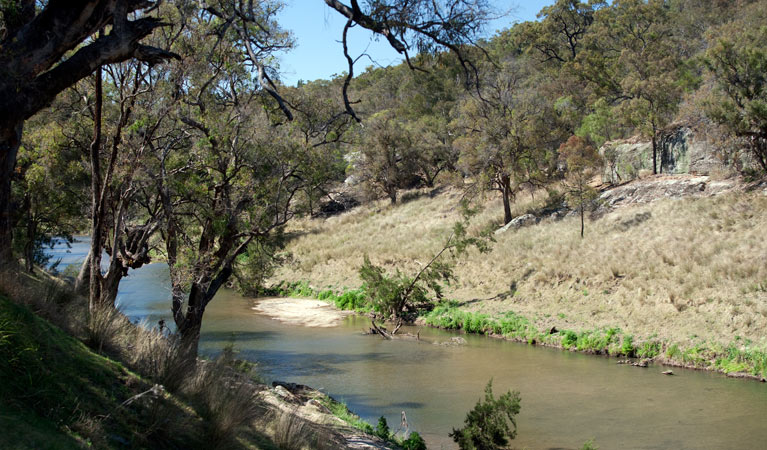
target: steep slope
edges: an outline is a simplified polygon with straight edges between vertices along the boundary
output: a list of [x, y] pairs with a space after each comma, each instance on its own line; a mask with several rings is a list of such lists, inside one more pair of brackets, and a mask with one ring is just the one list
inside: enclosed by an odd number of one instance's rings
[[[705, 177], [661, 177], [638, 180], [605, 193], [606, 204], [586, 225], [586, 237], [580, 240], [578, 218], [547, 215], [538, 224], [498, 234], [491, 254], [472, 254], [460, 261], [456, 271], [459, 281], [448, 289], [448, 298], [457, 300], [464, 310], [494, 314], [512, 311], [529, 318], [540, 330], [555, 327], [578, 330], [617, 327], [641, 339], [654, 338], [687, 344], [705, 341], [724, 343], [736, 341], [767, 345], [767, 242], [763, 239], [767, 213], [767, 197], [762, 186], [749, 186], [737, 180], [711, 180]], [[459, 192], [450, 190], [434, 195], [422, 191], [408, 194], [412, 200], [393, 207], [377, 202], [335, 217], [299, 222], [287, 247], [290, 262], [275, 273], [273, 282], [308, 280], [315, 289], [356, 287], [360, 284], [357, 271], [367, 253], [375, 264], [411, 272], [434, 253], [458, 215]], [[483, 213], [473, 221], [476, 227], [498, 225], [501, 212], [498, 202], [489, 200]], [[540, 211], [547, 201], [545, 192], [533, 199], [519, 198], [514, 215]]]

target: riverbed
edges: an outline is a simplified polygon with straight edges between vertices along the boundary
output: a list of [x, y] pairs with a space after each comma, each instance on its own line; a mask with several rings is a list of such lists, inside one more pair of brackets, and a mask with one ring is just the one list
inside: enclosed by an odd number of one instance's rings
[[[231, 343], [240, 357], [257, 362], [261, 375], [268, 380], [282, 380], [310, 385], [346, 402], [350, 408], [374, 424], [382, 414], [393, 430], [399, 429], [401, 412], [405, 411], [410, 429], [420, 432], [432, 449], [455, 448], [447, 433], [461, 425], [467, 411], [473, 407], [491, 378], [497, 395], [509, 389], [521, 391], [522, 407], [518, 420], [518, 437], [513, 442], [517, 448], [563, 449], [578, 448], [590, 438], [602, 449], [752, 449], [767, 448], [767, 427], [763, 426], [767, 411], [767, 386], [756, 382], [732, 379], [713, 373], [674, 369], [675, 376], [662, 375], [663, 367], [638, 368], [617, 364], [615, 359], [566, 352], [465, 334], [466, 345], [439, 345], [457, 334], [431, 329], [420, 329], [421, 341], [387, 341], [361, 333], [369, 326], [369, 319], [353, 315], [341, 318], [335, 326], [310, 326], [281, 322], [254, 309], [263, 300], [246, 298], [225, 289], [210, 303], [204, 319], [200, 352], [212, 356]], [[166, 264], [155, 263], [133, 272], [122, 282], [117, 305], [133, 320], [146, 322], [150, 327], [162, 318], [169, 322], [170, 293]], [[62, 258], [60, 269], [82, 258], [87, 251], [87, 242], [78, 242], [68, 252], [60, 248], [52, 251]]]

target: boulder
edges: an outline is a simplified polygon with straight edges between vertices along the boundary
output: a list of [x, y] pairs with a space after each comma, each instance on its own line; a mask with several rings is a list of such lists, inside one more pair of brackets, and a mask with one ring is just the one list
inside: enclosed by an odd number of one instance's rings
[[540, 219], [532, 214], [525, 214], [514, 219], [500, 229], [496, 230], [495, 234], [500, 234], [505, 232], [512, 228], [516, 229], [527, 226], [533, 225], [538, 223]]

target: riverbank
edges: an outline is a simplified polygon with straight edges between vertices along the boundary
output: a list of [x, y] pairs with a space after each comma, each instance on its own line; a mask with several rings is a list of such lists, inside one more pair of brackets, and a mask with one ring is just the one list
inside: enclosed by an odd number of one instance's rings
[[[423, 311], [413, 324], [478, 335], [575, 352], [614, 357], [635, 359], [632, 363], [639, 367], [646, 367], [652, 363], [672, 367], [719, 372], [731, 377], [767, 382], [767, 351], [735, 343], [727, 346], [703, 342], [691, 347], [678, 343], [656, 339], [636, 340], [633, 334], [628, 334], [616, 327], [590, 330], [538, 329], [531, 320], [510, 311], [501, 316], [470, 312], [461, 309], [459, 302], [445, 302], [430, 311]], [[291, 304], [290, 308], [273, 311], [268, 315], [275, 319], [300, 325], [301, 321], [294, 312], [307, 311], [306, 322], [310, 323], [314, 320], [311, 306], [316, 304], [314, 297], [323, 298], [328, 306], [334, 306], [341, 311], [352, 311], [363, 314], [371, 312], [372, 308], [361, 301], [351, 305], [346, 301], [350, 292], [355, 298], [364, 296], [359, 289], [337, 295], [331, 290], [316, 292], [305, 282], [283, 286], [282, 292], [288, 293], [291, 297], [282, 299], [282, 304]], [[266, 309], [275, 299], [266, 299], [267, 304], [254, 310]], [[298, 298], [302, 296], [313, 298]]]
[[0, 277], [0, 410], [0, 447], [18, 449], [95, 447], [100, 448], [224, 448], [231, 449], [326, 448], [389, 449], [397, 446], [372, 435], [373, 428], [329, 396], [307, 387], [276, 383], [269, 387], [260, 382], [252, 364], [234, 359], [231, 352], [224, 351], [216, 360], [200, 360], [194, 370], [180, 372], [172, 343], [158, 332], [134, 325], [119, 313], [100, 314], [89, 324], [84, 323], [86, 302], [61, 281], [43, 274], [33, 277], [20, 273], [2, 273]]
[[[526, 326], [510, 338], [583, 351], [617, 354], [627, 336], [636, 354], [656, 361], [741, 375], [744, 371], [761, 378], [767, 375], [767, 263], [767, 242], [763, 238], [763, 224], [767, 222], [767, 196], [762, 185], [737, 180], [712, 180], [699, 177], [651, 177], [603, 193], [610, 201], [586, 225], [586, 237], [580, 240], [578, 218], [569, 216], [541, 218], [537, 224], [499, 233], [491, 254], [471, 254], [454, 269], [459, 281], [446, 288], [445, 297], [456, 300], [450, 307], [471, 316], [476, 324], [486, 320], [503, 321], [507, 315], [524, 318]], [[374, 203], [331, 218], [305, 220], [296, 224], [287, 247], [288, 261], [272, 278], [273, 285], [304, 282], [318, 296], [324, 292], [338, 294], [356, 290], [361, 284], [357, 273], [364, 255], [389, 270], [413, 271], [437, 249], [459, 215], [457, 204], [461, 192], [448, 189], [436, 192], [414, 191], [403, 197], [410, 200], [396, 206]], [[535, 200], [520, 198], [515, 205], [514, 215], [539, 212], [549, 200], [544, 193], [539, 193]], [[488, 200], [482, 213], [475, 220], [472, 228], [479, 229], [498, 222], [498, 201]], [[495, 333], [485, 327], [463, 326], [459, 329]], [[551, 329], [570, 331], [553, 334]]]

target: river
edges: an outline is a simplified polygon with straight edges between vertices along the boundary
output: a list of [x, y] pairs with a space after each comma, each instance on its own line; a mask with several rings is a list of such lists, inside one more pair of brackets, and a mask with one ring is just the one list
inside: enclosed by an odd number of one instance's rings
[[[232, 342], [240, 357], [257, 362], [261, 375], [268, 380], [282, 380], [310, 385], [346, 402], [349, 407], [374, 425], [382, 414], [396, 431], [402, 410], [406, 412], [410, 427], [423, 435], [431, 449], [456, 448], [448, 436], [452, 427], [457, 427], [482, 394], [486, 382], [492, 378], [496, 395], [511, 389], [521, 391], [522, 409], [517, 421], [518, 437], [512, 442], [516, 448], [547, 449], [575, 449], [591, 438], [601, 449], [767, 449], [767, 384], [733, 379], [714, 373], [674, 369], [675, 376], [663, 376], [659, 365], [644, 369], [618, 365], [612, 359], [524, 345], [477, 336], [466, 336], [466, 346], [440, 346], [429, 343], [447, 340], [455, 334], [433, 329], [421, 329], [422, 342], [390, 341], [362, 335], [361, 330], [369, 325], [368, 319], [351, 315], [341, 325], [333, 328], [309, 328], [284, 324], [253, 312], [254, 300], [225, 289], [211, 302], [204, 318], [200, 350], [202, 354], [213, 355]], [[161, 317], [169, 321], [169, 291], [167, 265], [158, 262], [132, 272], [121, 284], [117, 304], [130, 319], [155, 324]], [[50, 251], [55, 258], [61, 258], [60, 270], [83, 259], [88, 243], [82, 240], [68, 250], [60, 246]]]

